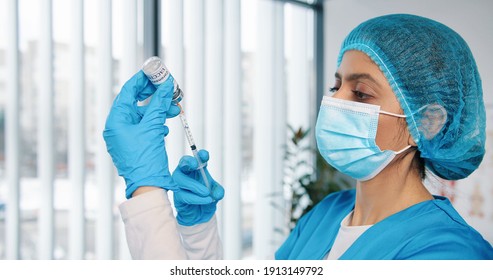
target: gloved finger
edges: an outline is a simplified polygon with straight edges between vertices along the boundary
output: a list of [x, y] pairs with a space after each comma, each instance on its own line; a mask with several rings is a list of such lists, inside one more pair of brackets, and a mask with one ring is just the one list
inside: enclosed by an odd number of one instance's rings
[[142, 119], [142, 116], [144, 116], [147, 109], [147, 106], [137, 106], [138, 113]]
[[201, 151], [200, 149], [198, 153], [199, 157], [203, 163], [207, 163], [209, 159], [209, 152], [207, 150], [203, 149]]
[[164, 125], [163, 124], [164, 128], [164, 136], [167, 136], [169, 134], [169, 130], [168, 126]]
[[186, 174], [190, 174], [192, 172], [197, 170], [198, 166], [198, 162], [194, 157], [190, 156], [183, 156], [180, 160], [180, 161], [177, 168], [178, 169], [182, 172]]
[[175, 117], [180, 114], [181, 110], [176, 104], [172, 103], [167, 113], [167, 118], [171, 118]]
[[177, 200], [176, 202], [187, 204], [196, 205], [205, 205], [209, 204], [213, 202], [213, 199], [209, 196], [201, 196], [197, 195], [193, 192], [181, 189], [181, 190], [174, 195], [174, 199]]
[[146, 99], [156, 91], [156, 87], [152, 84], [142, 71], [139, 71], [126, 82], [118, 95], [115, 100], [115, 104], [122, 104], [131, 105], [136, 104], [137, 101], [141, 101]]
[[198, 181], [194, 179], [179, 171], [175, 171], [172, 176], [174, 181], [179, 185], [180, 189], [186, 191], [191, 192], [198, 196], [205, 197], [210, 195], [210, 191], [209, 190], [205, 185]]
[[142, 122], [156, 125], [157, 124], [164, 124], [167, 116], [167, 113], [171, 105], [172, 95], [173, 97], [174, 87], [173, 78], [170, 76], [164, 83], [160, 85], [154, 94], [142, 119]]
[[209, 156], [209, 152], [207, 150], [203, 149], [198, 152], [199, 157], [201, 160], [203, 164], [205, 164], [204, 168], [205, 172], [206, 175], [209, 181], [209, 182], [216, 183], [213, 179], [208, 170], [207, 167], [208, 162], [210, 158]]
[[[203, 179], [199, 174], [198, 170], [199, 166], [198, 162], [196, 158], [191, 156], [183, 156], [180, 160], [180, 161], [176, 170], [188, 176], [191, 176], [193, 171], [196, 174], [192, 175], [196, 177], [195, 180], [203, 180]], [[209, 159], [208, 155], [209, 155], [207, 151], [206, 150], [202, 150], [198, 153], [201, 160], [202, 162], [206, 164], [208, 159]], [[214, 181], [211, 176], [205, 165], [204, 169], [207, 179], [211, 184], [215, 182]]]
[[212, 193], [211, 195], [213, 199], [217, 201], [222, 199], [224, 196], [224, 188], [219, 184], [215, 182], [212, 185]]
[[[175, 117], [181, 112], [181, 110], [177, 105], [172, 103], [167, 113], [166, 114], [167, 119]], [[141, 117], [144, 115], [148, 107], [147, 105], [143, 106], [137, 106], [138, 112]]]
[[135, 106], [132, 110], [129, 106], [113, 106], [110, 111], [106, 120], [105, 126], [105, 130], [108, 129], [112, 129], [117, 128], [123, 126], [133, 125], [138, 124], [141, 120], [141, 116]]
[[127, 81], [120, 92], [116, 97], [114, 101], [106, 122], [106, 126], [104, 127], [111, 129], [121, 125], [136, 124], [140, 122], [142, 118], [142, 111], [138, 108], [137, 103], [138, 100], [142, 100], [153, 93], [156, 89], [141, 70], [132, 77], [132, 78]]

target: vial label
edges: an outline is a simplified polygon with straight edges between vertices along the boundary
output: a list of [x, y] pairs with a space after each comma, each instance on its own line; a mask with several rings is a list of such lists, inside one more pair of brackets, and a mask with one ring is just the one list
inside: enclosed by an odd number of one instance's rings
[[[161, 59], [157, 56], [153, 56], [146, 60], [143, 65], [142, 69], [145, 74], [152, 83], [157, 86], [165, 82], [171, 75], [169, 71], [165, 66]], [[183, 93], [179, 87], [176, 81], [173, 81], [174, 87], [174, 92], [172, 101], [176, 104], [181, 101], [183, 97]]]
[[154, 84], [157, 85], [163, 83], [168, 79], [169, 75], [170, 75], [168, 70], [166, 68], [162, 67], [155, 72], [148, 75], [149, 80]]

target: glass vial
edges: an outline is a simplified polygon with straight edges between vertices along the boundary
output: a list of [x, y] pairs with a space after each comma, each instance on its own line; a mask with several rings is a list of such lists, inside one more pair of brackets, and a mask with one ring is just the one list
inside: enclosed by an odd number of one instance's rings
[[[166, 81], [172, 75], [166, 67], [160, 58], [156, 56], [154, 56], [147, 59], [143, 64], [142, 69], [145, 74], [154, 85], [158, 86]], [[172, 102], [178, 104], [183, 98], [183, 93], [175, 79], [174, 82], [174, 92]]]

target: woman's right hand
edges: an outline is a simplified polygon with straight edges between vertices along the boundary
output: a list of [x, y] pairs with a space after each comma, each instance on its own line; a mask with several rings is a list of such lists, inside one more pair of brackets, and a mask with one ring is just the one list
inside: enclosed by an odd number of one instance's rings
[[[224, 188], [214, 180], [213, 180], [208, 171], [206, 166], [203, 167], [211, 190], [207, 188], [198, 168], [199, 165], [197, 159], [191, 156], [185, 156], [181, 158], [178, 166], [172, 175], [174, 180], [178, 186], [173, 192], [173, 197], [175, 208], [177, 212], [177, 220], [180, 225], [187, 226], [191, 226], [202, 223], [208, 222], [214, 215], [218, 201], [224, 197]], [[209, 159], [209, 153], [205, 150], [199, 150], [198, 155], [205, 165]]]

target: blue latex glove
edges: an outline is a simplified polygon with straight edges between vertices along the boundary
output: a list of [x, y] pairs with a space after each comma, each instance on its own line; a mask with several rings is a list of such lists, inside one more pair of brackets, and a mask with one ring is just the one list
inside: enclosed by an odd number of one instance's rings
[[[185, 156], [181, 158], [178, 166], [172, 176], [178, 187], [174, 192], [174, 203], [177, 213], [177, 220], [180, 225], [189, 226], [207, 222], [212, 218], [216, 210], [216, 205], [224, 196], [224, 190], [222, 186], [212, 179], [206, 167], [204, 167], [207, 178], [213, 192], [209, 191], [205, 185], [199, 170], [197, 170], [198, 166], [197, 160], [191, 156]], [[209, 153], [205, 150], [200, 150], [198, 154], [201, 160], [205, 164], [209, 159]]]
[[[150, 82], [143, 72], [140, 71], [127, 81], [114, 101], [108, 116], [103, 134], [107, 149], [120, 176], [124, 177], [126, 184], [126, 197], [130, 198], [135, 190], [141, 186], [153, 186], [171, 190], [175, 189], [176, 185], [172, 179], [168, 166], [168, 160], [164, 144], [164, 138], [170, 130], [164, 125], [166, 118], [179, 115], [180, 109], [171, 102], [174, 87], [172, 76], [157, 88]], [[144, 100], [152, 95], [151, 100], [147, 106], [138, 106], [136, 102]]]

